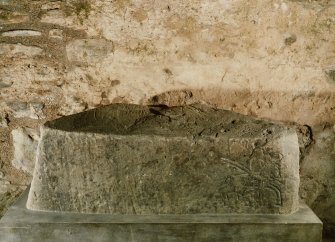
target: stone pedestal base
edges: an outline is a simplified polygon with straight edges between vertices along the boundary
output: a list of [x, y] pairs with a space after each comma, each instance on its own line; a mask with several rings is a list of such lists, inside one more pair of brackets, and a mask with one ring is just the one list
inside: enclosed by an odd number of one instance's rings
[[308, 242], [321, 241], [322, 223], [306, 205], [301, 205], [296, 213], [289, 215], [242, 215], [230, 214], [176, 215], [108, 215], [63, 213], [53, 212], [39, 212], [26, 209], [27, 194], [25, 194], [9, 210], [0, 221], [0, 242], [69, 242], [122, 242], [126, 241], [147, 242], [185, 242], [206, 241], [210, 242], [237, 241], [263, 241]]

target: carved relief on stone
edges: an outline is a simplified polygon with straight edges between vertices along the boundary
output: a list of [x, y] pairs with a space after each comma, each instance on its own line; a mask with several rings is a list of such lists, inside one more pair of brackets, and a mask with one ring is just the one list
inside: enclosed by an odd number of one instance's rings
[[299, 171], [299, 153], [297, 137], [294, 130], [278, 125], [223, 110], [215, 109], [199, 105], [178, 107], [159, 107], [116, 104], [70, 116], [46, 123], [42, 128], [36, 167], [28, 202], [28, 208], [36, 210], [63, 211], [90, 213], [135, 214], [181, 214], [204, 213], [290, 213], [296, 210], [298, 203]]

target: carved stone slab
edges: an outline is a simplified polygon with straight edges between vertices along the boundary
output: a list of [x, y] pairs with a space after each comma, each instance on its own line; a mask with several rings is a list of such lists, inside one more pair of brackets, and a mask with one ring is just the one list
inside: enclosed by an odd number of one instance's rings
[[227, 111], [199, 105], [175, 107], [166, 107], [142, 106], [126, 104], [115, 104], [65, 117], [46, 123], [41, 129], [41, 136], [35, 169], [28, 200], [27, 207], [33, 210], [78, 212], [83, 213], [137, 214], [184, 214], [207, 213], [292, 213], [298, 208], [299, 168], [299, 153], [297, 135], [293, 129]]

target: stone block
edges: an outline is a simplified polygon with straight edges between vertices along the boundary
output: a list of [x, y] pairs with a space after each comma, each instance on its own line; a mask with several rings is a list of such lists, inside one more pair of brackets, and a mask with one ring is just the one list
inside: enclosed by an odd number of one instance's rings
[[41, 129], [41, 135], [35, 169], [27, 206], [33, 210], [78, 212], [83, 213], [138, 214], [186, 214], [209, 213], [290, 213], [296, 211], [298, 204], [299, 172], [299, 147], [295, 130], [276, 124], [259, 120], [231, 112], [199, 105], [174, 107], [156, 106], [142, 106], [126, 104], [116, 104], [65, 117], [46, 123]]
[[0, 35], [7, 37], [14, 37], [21, 36], [19, 37], [36, 36], [41, 36], [42, 34], [41, 32], [33, 30], [9, 30], [11, 31], [4, 32]]
[[12, 56], [10, 57], [22, 55], [28, 57], [32, 57], [41, 54], [43, 51], [44, 50], [40, 48], [35, 46], [28, 46], [20, 44], [21, 43], [15, 44], [3, 44], [3, 42], [0, 46], [0, 54], [6, 56]]
[[15, 118], [26, 118], [37, 119], [41, 119], [45, 118], [45, 115], [43, 111], [44, 105], [42, 102], [38, 101], [25, 102], [23, 101], [7, 101], [6, 104], [13, 114]]
[[[8, 115], [5, 113], [0, 113], [0, 128], [7, 128], [8, 126], [8, 119], [7, 121]], [[0, 90], [1, 88], [1, 81], [0, 83]]]
[[17, 204], [11, 207], [7, 213], [0, 221], [0, 242], [15, 242], [19, 241], [32, 242], [104, 242], [122, 242], [126, 241], [143, 242], [196, 242], [248, 242], [252, 241], [265, 242], [321, 242], [322, 228], [322, 223], [306, 205], [300, 204], [298, 211], [290, 215], [232, 214], [226, 214], [166, 215], [122, 215], [100, 214], [82, 214], [59, 212], [46, 212], [32, 211], [25, 208], [26, 196], [24, 196]]
[[68, 43], [66, 47], [66, 51], [67, 55], [69, 61], [73, 62], [94, 63], [99, 62], [111, 55], [114, 51], [114, 45], [112, 41], [108, 41], [103, 39], [78, 39], [80, 40], [75, 40]]
[[12, 130], [11, 134], [12, 134], [14, 150], [14, 156], [12, 162], [12, 164], [15, 168], [20, 169], [31, 174], [32, 176], [34, 169], [36, 153], [39, 137], [39, 130], [34, 129], [25, 127], [20, 127], [20, 128]]

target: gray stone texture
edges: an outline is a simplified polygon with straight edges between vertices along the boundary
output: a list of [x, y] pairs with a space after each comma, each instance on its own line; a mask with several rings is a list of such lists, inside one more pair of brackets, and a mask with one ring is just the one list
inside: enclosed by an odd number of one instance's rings
[[172, 215], [121, 215], [99, 214], [81, 214], [58, 212], [46, 212], [32, 211], [25, 208], [26, 196], [23, 196], [17, 204], [11, 207], [5, 216], [0, 221], [0, 242], [15, 242], [19, 241], [32, 242], [94, 242], [122, 242], [126, 241], [143, 242], [228, 242], [321, 242], [322, 223], [306, 205], [300, 204], [298, 211], [290, 215], [232, 214], [222, 214]]
[[231, 112], [198, 105], [167, 108], [168, 107], [143, 106], [124, 104], [116, 104], [47, 122], [42, 128], [35, 170], [27, 205], [31, 210], [63, 211], [86, 213], [137, 214], [184, 214], [207, 213], [292, 213], [297, 209], [298, 203], [299, 173], [299, 152], [297, 136], [294, 130], [275, 124], [258, 120]]

